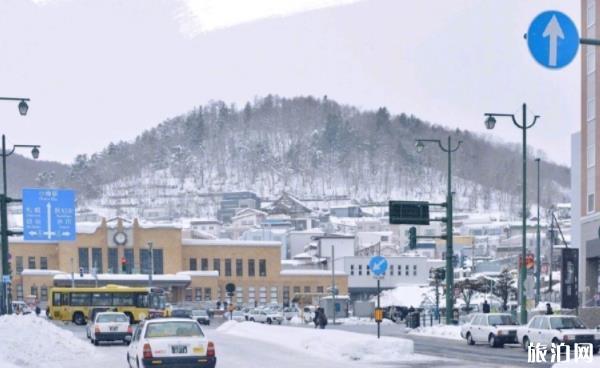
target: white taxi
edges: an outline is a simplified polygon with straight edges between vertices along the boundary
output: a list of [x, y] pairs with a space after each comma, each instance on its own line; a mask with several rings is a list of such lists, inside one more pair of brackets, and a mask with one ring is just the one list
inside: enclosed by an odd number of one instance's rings
[[473, 345], [478, 342], [487, 342], [490, 347], [503, 347], [505, 343], [517, 343], [517, 327], [510, 314], [496, 313], [477, 313], [472, 315], [471, 320], [461, 326], [460, 335], [467, 340], [468, 345]]
[[126, 344], [129, 344], [132, 334], [132, 330], [129, 317], [123, 313], [115, 312], [101, 312], [96, 315], [94, 320], [88, 327], [87, 335], [91, 342], [96, 345], [103, 341], [122, 341]]
[[194, 320], [179, 318], [169, 318], [167, 319], [153, 319], [140, 322], [134, 334], [127, 352], [127, 359], [129, 366], [137, 368], [160, 367], [213, 368], [216, 366], [216, 357], [214, 344], [206, 338], [198, 322]]
[[588, 329], [577, 316], [569, 315], [539, 315], [533, 317], [528, 324], [520, 327], [517, 333], [519, 342], [522, 344], [523, 349], [527, 351], [530, 344], [535, 345], [538, 343], [549, 347], [552, 343], [557, 344], [564, 343], [572, 346], [576, 343], [580, 344], [587, 343], [592, 344], [596, 354], [600, 351], [600, 331], [595, 329]]

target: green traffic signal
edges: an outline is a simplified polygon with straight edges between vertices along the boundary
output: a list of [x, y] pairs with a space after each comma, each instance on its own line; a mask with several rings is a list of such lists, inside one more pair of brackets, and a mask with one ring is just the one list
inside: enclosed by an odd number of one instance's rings
[[417, 240], [416, 227], [412, 226], [414, 227], [410, 227], [409, 232], [409, 248], [412, 250], [416, 249], [417, 245]]

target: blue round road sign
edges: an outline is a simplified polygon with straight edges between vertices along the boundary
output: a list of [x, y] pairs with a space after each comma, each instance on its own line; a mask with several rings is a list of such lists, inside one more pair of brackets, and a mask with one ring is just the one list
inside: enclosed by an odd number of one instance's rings
[[373, 256], [369, 262], [369, 266], [371, 273], [375, 276], [383, 276], [385, 273], [388, 267], [388, 262], [386, 258], [381, 256]]
[[580, 39], [577, 28], [574, 23], [568, 16], [561, 12], [557, 11], [545, 11], [537, 16], [532, 22], [527, 33], [527, 42], [529, 50], [536, 61], [543, 66], [552, 69], [559, 69], [569, 64], [575, 57], [577, 53]]

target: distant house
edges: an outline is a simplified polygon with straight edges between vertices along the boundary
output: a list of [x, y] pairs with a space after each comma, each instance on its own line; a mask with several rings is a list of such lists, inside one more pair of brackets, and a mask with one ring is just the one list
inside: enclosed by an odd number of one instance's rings
[[358, 206], [345, 206], [341, 207], [332, 207], [330, 210], [330, 216], [341, 217], [360, 217], [362, 216], [362, 212], [360, 207]]
[[210, 234], [214, 235], [215, 237], [219, 237], [221, 230], [222, 226], [222, 222], [215, 219], [194, 219], [190, 221], [190, 226], [192, 231], [204, 232]]
[[239, 239], [244, 232], [252, 228], [259, 226], [263, 222], [264, 222], [268, 214], [265, 212], [256, 209], [250, 208], [243, 208], [245, 209], [238, 210], [232, 218], [231, 216], [231, 225], [228, 229], [229, 235], [232, 239]]
[[249, 192], [233, 192], [229, 193], [224, 193], [221, 200], [220, 207], [217, 213], [218, 219], [225, 223], [229, 223], [239, 210], [247, 208], [254, 209], [260, 208], [261, 204], [261, 200], [255, 193]]
[[303, 230], [310, 229], [317, 226], [317, 220], [311, 217], [313, 211], [309, 208], [298, 199], [288, 193], [284, 192], [281, 197], [276, 200], [269, 206], [265, 210], [271, 215], [285, 215], [289, 216], [291, 223], [296, 230]]

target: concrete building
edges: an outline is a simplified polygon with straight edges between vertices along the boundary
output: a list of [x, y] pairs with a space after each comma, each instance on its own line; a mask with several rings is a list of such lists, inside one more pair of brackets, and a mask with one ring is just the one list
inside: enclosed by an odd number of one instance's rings
[[[169, 291], [169, 299], [172, 303], [200, 301], [226, 301], [225, 285], [232, 281], [238, 288], [234, 297], [235, 304], [259, 305], [274, 302], [286, 305], [294, 296], [294, 290], [299, 290], [320, 293], [331, 283], [331, 272], [324, 270], [295, 270], [289, 273], [281, 268], [281, 242], [271, 241], [238, 241], [226, 239], [186, 239], [182, 237], [182, 229], [172, 224], [150, 224], [118, 218], [97, 223], [79, 223], [76, 242], [32, 243], [12, 236], [9, 241], [9, 250], [14, 260], [12, 292], [14, 300], [21, 300], [31, 294], [43, 303], [47, 302], [48, 288], [57, 285], [70, 285], [73, 271], [76, 286], [113, 284], [132, 285], [146, 284], [151, 269], [150, 260], [153, 259], [154, 284]], [[342, 294], [347, 293], [347, 277], [340, 272], [335, 278]], [[153, 258], [148, 246], [149, 242], [153, 242]], [[97, 278], [90, 273], [94, 267], [97, 271]], [[122, 260], [126, 261], [124, 272], [121, 265]]]

